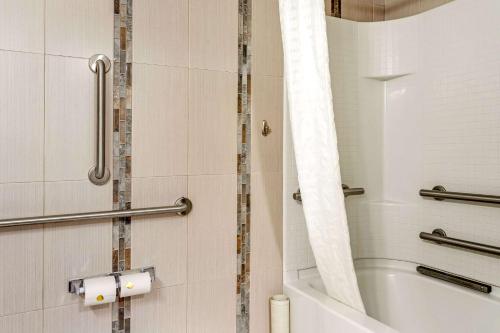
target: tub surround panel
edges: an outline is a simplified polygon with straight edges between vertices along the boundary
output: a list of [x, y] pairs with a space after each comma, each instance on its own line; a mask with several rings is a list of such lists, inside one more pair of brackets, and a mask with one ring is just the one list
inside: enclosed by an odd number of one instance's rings
[[325, 0], [325, 8], [327, 16], [340, 17], [344, 19], [361, 22], [372, 22], [397, 19], [406, 17], [416, 15], [425, 11], [430, 10], [453, 1], [454, 0]]
[[[499, 216], [498, 208], [458, 202], [427, 200], [418, 195], [419, 189], [442, 184], [452, 191], [493, 194], [500, 194], [498, 152], [500, 121], [497, 110], [500, 105], [498, 74], [500, 64], [498, 56], [500, 44], [495, 42], [500, 4], [493, 0], [484, 1], [479, 8], [474, 0], [456, 0], [446, 5], [413, 17], [391, 22], [364, 24], [328, 19], [329, 37], [334, 46], [332, 59], [334, 108], [339, 134], [339, 148], [343, 182], [365, 187], [366, 195], [347, 199], [353, 254], [358, 258], [389, 258], [417, 262], [500, 286], [498, 259], [422, 241], [418, 237], [419, 232], [442, 228], [452, 237], [493, 245], [500, 243], [500, 232], [496, 222]], [[295, 211], [286, 214], [286, 270], [307, 268], [309, 255], [307, 243], [299, 245], [305, 238], [296, 236], [300, 219], [288, 218]], [[360, 54], [355, 64], [349, 66], [349, 53]], [[288, 193], [295, 184], [286, 176]], [[293, 168], [287, 167], [288, 173], [293, 174]], [[290, 201], [285, 207], [294, 207]]]

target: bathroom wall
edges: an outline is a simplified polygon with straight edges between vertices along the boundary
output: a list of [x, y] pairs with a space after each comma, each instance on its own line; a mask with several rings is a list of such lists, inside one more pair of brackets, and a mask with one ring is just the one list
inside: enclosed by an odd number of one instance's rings
[[[195, 205], [189, 217], [167, 216], [2, 229], [0, 235], [0, 332], [24, 333], [155, 332], [264, 332], [268, 330], [268, 297], [281, 291], [282, 279], [282, 60], [277, 1], [252, 0], [191, 1], [175, 0], [121, 1], [84, 0], [0, 0], [0, 156], [0, 218], [45, 215], [164, 205], [171, 205], [181, 196], [188, 196]], [[80, 298], [67, 293], [68, 279], [155, 264], [158, 276], [151, 294], [96, 308], [84, 308]], [[94, 76], [88, 68], [88, 57], [100, 52], [114, 60], [114, 69], [108, 73], [108, 160], [113, 180], [99, 188], [88, 181], [87, 172], [94, 162], [95, 144]], [[272, 133], [265, 137], [260, 133], [262, 120], [268, 120]], [[245, 302], [241, 310], [241, 274], [246, 276]], [[241, 230], [241, 202], [246, 206], [244, 230]], [[240, 42], [243, 33], [252, 38], [244, 48]], [[240, 31], [243, 16], [252, 31]], [[246, 319], [246, 326], [236, 327], [242, 314]], [[237, 257], [245, 246], [244, 263]], [[239, 114], [243, 112], [248, 122], [242, 124]], [[241, 96], [250, 93], [243, 104]]]
[[349, 20], [361, 22], [368, 22], [389, 20], [401, 18], [414, 15], [437, 7], [454, 0], [325, 0], [325, 6], [327, 15], [331, 16], [340, 17]]
[[454, 0], [385, 0], [385, 20], [390, 20], [415, 15], [422, 12], [432, 9], [452, 1]]
[[[495, 245], [500, 243], [500, 230], [496, 223], [499, 217], [498, 208], [458, 202], [427, 200], [418, 195], [419, 189], [442, 185], [451, 191], [496, 194], [500, 193], [497, 179], [500, 163], [497, 152], [500, 142], [498, 108], [500, 104], [499, 61], [497, 56], [500, 45], [494, 37], [499, 28], [499, 2], [492, 0], [484, 1], [479, 8], [474, 0], [457, 0], [438, 8], [403, 20], [365, 24], [343, 21], [333, 18], [328, 19], [334, 99], [343, 183], [365, 187], [366, 195], [346, 199], [353, 253], [356, 258], [390, 258], [421, 263], [484, 281], [496, 285], [500, 285], [497, 259], [421, 241], [418, 237], [420, 231], [430, 232], [435, 228], [444, 228], [449, 236]], [[299, 208], [285, 191], [285, 262], [288, 278], [295, 278], [297, 269], [314, 266], [305, 231], [305, 224], [301, 217], [293, 219]], [[286, 175], [293, 179], [293, 165], [286, 161]], [[291, 148], [287, 142], [284, 154]], [[286, 178], [285, 190], [291, 181]]]

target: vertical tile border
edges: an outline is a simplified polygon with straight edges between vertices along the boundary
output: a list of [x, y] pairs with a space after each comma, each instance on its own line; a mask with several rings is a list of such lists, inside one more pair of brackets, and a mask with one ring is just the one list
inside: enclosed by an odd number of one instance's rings
[[[132, 62], [132, 0], [114, 0], [114, 44], [113, 101], [113, 210], [131, 209], [131, 173], [132, 113], [132, 82], [131, 78]], [[112, 267], [113, 271], [131, 270], [131, 217], [113, 219], [113, 240]], [[130, 298], [120, 298], [118, 302], [113, 303], [112, 310], [112, 333], [130, 333]]]
[[341, 0], [331, 0], [332, 2], [331, 8], [332, 8], [331, 16], [341, 18]]
[[251, 20], [252, 0], [239, 0], [239, 12], [238, 71], [239, 75], [238, 84], [238, 106], [237, 113], [238, 117], [237, 156], [237, 278], [236, 333], [249, 333], [249, 327], [250, 257], [250, 156], [251, 102]]

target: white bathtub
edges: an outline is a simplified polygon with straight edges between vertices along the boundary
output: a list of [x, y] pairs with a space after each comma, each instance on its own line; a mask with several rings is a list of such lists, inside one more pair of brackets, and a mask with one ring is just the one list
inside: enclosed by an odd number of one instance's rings
[[356, 262], [357, 277], [369, 316], [364, 315], [326, 296], [321, 280], [315, 270], [302, 271], [298, 280], [285, 283], [285, 292], [291, 299], [291, 333], [356, 333], [360, 332], [445, 333], [500, 333], [500, 289], [495, 287], [490, 295], [477, 292], [424, 276], [416, 272], [416, 264], [398, 261], [377, 259], [363, 259]]

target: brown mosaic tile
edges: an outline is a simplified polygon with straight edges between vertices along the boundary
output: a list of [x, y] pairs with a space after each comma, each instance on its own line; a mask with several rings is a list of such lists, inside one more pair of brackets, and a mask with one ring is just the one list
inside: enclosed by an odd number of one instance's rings
[[237, 175], [238, 184], [237, 205], [237, 282], [236, 286], [237, 300], [237, 322], [236, 333], [249, 333], [249, 320], [250, 266], [250, 234], [246, 229], [250, 215], [250, 147], [251, 109], [251, 14], [252, 3], [251, 0], [239, 0], [239, 69], [238, 92], [238, 106], [236, 111], [238, 116]]
[[[131, 78], [132, 68], [132, 0], [114, 0], [114, 45], [113, 102], [114, 108], [113, 119], [113, 206], [115, 210], [129, 209], [131, 205], [131, 179], [132, 161], [131, 157], [132, 99], [132, 82]], [[131, 243], [130, 218], [119, 218], [113, 220], [113, 271], [119, 271], [131, 269]], [[130, 309], [130, 299], [125, 297], [112, 305], [112, 333], [129, 333], [131, 316]]]

